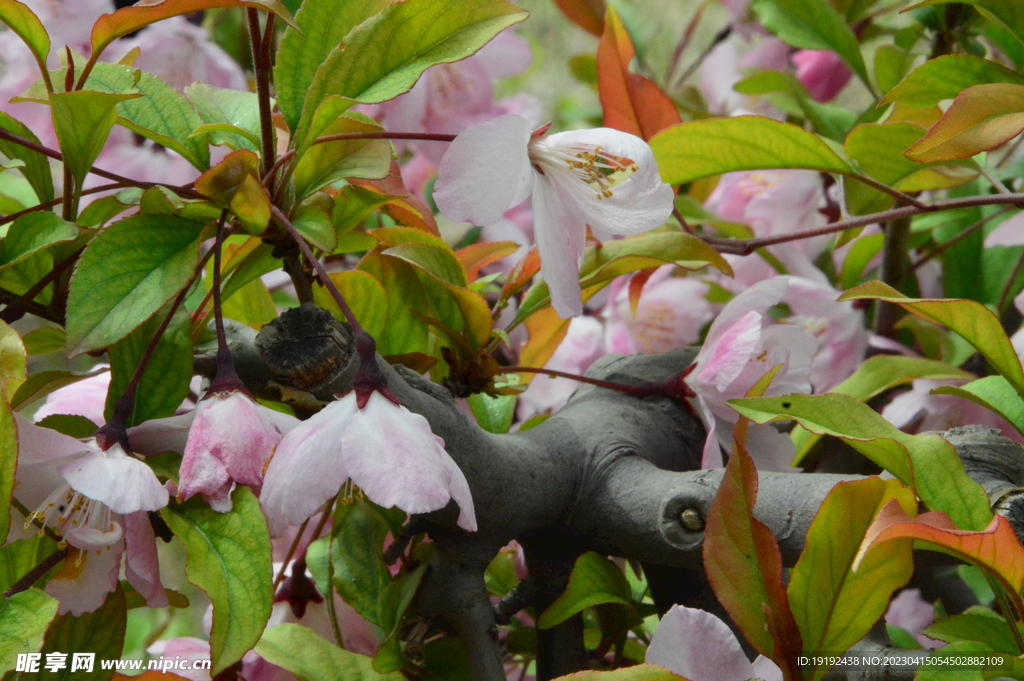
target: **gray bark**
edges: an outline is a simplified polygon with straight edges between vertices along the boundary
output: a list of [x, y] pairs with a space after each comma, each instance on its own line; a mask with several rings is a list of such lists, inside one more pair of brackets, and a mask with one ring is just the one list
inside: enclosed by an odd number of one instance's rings
[[[425, 416], [467, 478], [473, 494], [479, 531], [471, 534], [456, 527], [458, 512], [453, 501], [443, 510], [419, 517], [438, 546], [415, 604], [420, 614], [457, 630], [468, 651], [475, 681], [501, 681], [505, 678], [496, 631], [496, 613], [489, 603], [482, 574], [499, 549], [514, 538], [523, 546], [531, 576], [497, 611], [504, 620], [518, 607], [531, 604], [539, 614], [562, 593], [576, 558], [587, 550], [634, 559], [651, 566], [652, 588], [662, 610], [669, 605], [655, 584], [672, 582], [673, 576], [695, 578], [688, 593], [695, 606], [710, 600], [701, 562], [703, 523], [722, 476], [722, 470], [698, 470], [705, 434], [702, 424], [679, 401], [658, 397], [637, 398], [612, 390], [584, 384], [555, 416], [525, 433], [498, 435], [487, 433], [459, 409], [449, 392], [405, 368], [377, 359], [391, 390], [407, 408]], [[301, 413], [350, 390], [357, 363], [350, 332], [325, 312], [308, 305], [285, 313], [254, 338], [251, 329], [232, 327], [232, 344], [238, 370], [255, 394], [293, 403]], [[837, 482], [864, 476], [761, 472], [755, 515], [770, 527], [778, 540], [785, 565], [793, 565], [803, 548], [805, 534], [822, 500]], [[1020, 448], [985, 429], [959, 429], [948, 434], [963, 456], [968, 471], [985, 486], [996, 508], [1019, 524], [1024, 497], [1018, 488], [1024, 481]], [[604, 380], [633, 385], [664, 381], [692, 364], [697, 349], [687, 348], [660, 355], [608, 356], [596, 363], [587, 374]], [[538, 679], [546, 679], [587, 668], [580, 617], [538, 634]], [[209, 370], [209, 358], [196, 357], [197, 370]]]

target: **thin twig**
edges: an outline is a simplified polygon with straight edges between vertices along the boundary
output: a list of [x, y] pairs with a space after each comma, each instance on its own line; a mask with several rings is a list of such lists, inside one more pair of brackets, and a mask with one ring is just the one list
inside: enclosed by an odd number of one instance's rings
[[[270, 99], [270, 75], [269, 54], [265, 54], [263, 49], [265, 38], [260, 29], [258, 10], [251, 8], [247, 10], [248, 24], [260, 115], [260, 121], [262, 153], [261, 164], [264, 175], [268, 175], [271, 168], [274, 164], [274, 158], [276, 154]], [[267, 32], [273, 30], [273, 15], [270, 13], [267, 24]]]
[[30, 588], [52, 568], [68, 557], [68, 549], [64, 548], [56, 551], [45, 558], [2, 594], [5, 599]]
[[306, 518], [299, 527], [296, 535], [288, 550], [279, 570], [275, 577], [273, 585], [273, 591], [276, 592], [280, 584], [284, 579], [287, 568], [295, 553], [309, 522], [309, 518]]
[[712, 41], [695, 59], [679, 77], [674, 80], [672, 86], [673, 90], [683, 84], [696, 70], [719, 44], [728, 38], [732, 31], [731, 25], [726, 27], [716, 34]]
[[1010, 205], [1015, 206], [1024, 202], [1024, 194], [1017, 193], [1008, 195], [1000, 194], [964, 197], [937, 201], [926, 206], [926, 210], [919, 209], [914, 206], [905, 206], [837, 222], [822, 228], [777, 236], [743, 240], [702, 237], [706, 242], [714, 247], [720, 252], [741, 255], [748, 255], [766, 246], [800, 240], [828, 234], [832, 234], [867, 225], [932, 212], [991, 205]]
[[688, 234], [695, 235], [696, 233], [692, 226], [688, 223], [681, 213], [677, 208], [673, 207], [673, 215], [680, 224], [680, 225]]
[[[0, 138], [59, 161], [63, 162], [64, 158], [60, 152], [35, 143], [0, 128]], [[117, 182], [122, 185], [147, 189], [157, 186], [168, 186], [164, 183], [144, 182], [138, 181], [92, 166], [88, 172]], [[192, 198], [203, 199], [204, 197], [196, 192], [183, 186], [167, 187], [178, 194]]]

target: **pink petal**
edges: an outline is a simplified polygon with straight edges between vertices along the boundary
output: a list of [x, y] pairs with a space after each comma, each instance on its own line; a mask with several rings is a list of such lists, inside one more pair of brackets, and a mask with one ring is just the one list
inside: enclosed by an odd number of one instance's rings
[[758, 312], [751, 310], [733, 324], [724, 330], [713, 342], [706, 340], [700, 354], [704, 354], [710, 343], [710, 351], [702, 358], [698, 358], [699, 369], [696, 378], [700, 383], [715, 387], [719, 392], [724, 392], [747, 366], [761, 339], [763, 316]]
[[987, 248], [994, 246], [1013, 246], [1024, 245], [1024, 212], [1020, 212], [1002, 222], [985, 238], [984, 247]]
[[126, 579], [146, 600], [148, 607], [167, 607], [168, 599], [160, 579], [159, 566], [155, 534], [148, 515], [142, 511], [122, 516], [125, 532], [126, 558]]
[[647, 650], [646, 663], [662, 666], [690, 681], [740, 681], [757, 677], [753, 667], [747, 658], [733, 632], [721, 619], [706, 611], [675, 605], [663, 616]]
[[[408, 513], [424, 513], [444, 508], [453, 497], [460, 507], [459, 525], [467, 529], [476, 530], [475, 514], [469, 487], [462, 472], [443, 448], [443, 440], [432, 433], [425, 418], [391, 402], [375, 391], [365, 407], [357, 412], [347, 423], [342, 440], [342, 449], [346, 467], [352, 480], [370, 499], [384, 507], [397, 507]], [[354, 392], [341, 400], [355, 402]]]
[[530, 164], [526, 149], [531, 136], [530, 123], [524, 118], [513, 115], [505, 115], [470, 127], [460, 134], [451, 144], [440, 164], [434, 195], [438, 208], [449, 218], [456, 221], [469, 221], [482, 227], [496, 223], [505, 211], [523, 201], [532, 191], [535, 173]]
[[57, 414], [69, 414], [85, 416], [91, 420], [99, 426], [105, 423], [104, 412], [105, 402], [110, 383], [111, 375], [108, 370], [59, 389], [48, 395], [45, 402], [34, 414], [34, 420], [37, 422], [50, 415]]
[[125, 514], [137, 511], [153, 511], [167, 506], [169, 495], [150, 468], [140, 461], [125, 454], [119, 445], [115, 445], [105, 452], [101, 452], [92, 442], [90, 454], [61, 466], [58, 470], [72, 488], [91, 499], [102, 502], [115, 513]]
[[137, 426], [127, 429], [131, 448], [134, 452], [147, 456], [155, 455], [168, 451], [184, 453], [192, 423], [195, 417], [196, 410], [184, 414], [168, 417], [148, 420]]
[[740, 293], [727, 303], [711, 326], [706, 337], [705, 348], [718, 342], [719, 339], [733, 323], [752, 310], [763, 314], [766, 310], [779, 302], [787, 292], [789, 281], [788, 277], [781, 276], [763, 281], [751, 287]]
[[49, 428], [34, 425], [18, 413], [14, 413], [14, 417], [18, 436], [18, 466], [31, 466], [72, 456], [89, 451], [88, 447], [79, 440]]
[[280, 535], [288, 525], [297, 525], [318, 511], [327, 500], [335, 496], [349, 475], [341, 452], [341, 441], [347, 422], [357, 410], [353, 397], [351, 401], [340, 400], [333, 402], [307, 420], [301, 423], [283, 437], [268, 465], [260, 495], [261, 504], [273, 537]]

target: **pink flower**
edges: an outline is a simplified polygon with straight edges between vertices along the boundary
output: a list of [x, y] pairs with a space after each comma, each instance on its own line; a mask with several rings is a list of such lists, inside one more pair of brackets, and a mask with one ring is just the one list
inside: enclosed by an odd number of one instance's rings
[[708, 283], [693, 277], [671, 277], [674, 267], [666, 266], [657, 270], [644, 285], [635, 316], [631, 311], [628, 285], [629, 277], [621, 277], [614, 282], [604, 314], [607, 319], [607, 342], [609, 351], [623, 354], [644, 353], [659, 353], [695, 343], [699, 340], [701, 330], [714, 316], [715, 307], [705, 297], [709, 289]]
[[216, 87], [247, 91], [248, 85], [243, 71], [236, 61], [215, 43], [210, 40], [206, 30], [181, 16], [177, 16], [152, 24], [132, 37], [118, 41], [119, 53], [118, 58], [137, 47], [141, 50], [132, 66], [157, 76], [179, 91], [196, 82], [202, 82]]
[[636, 136], [605, 128], [567, 132], [544, 137], [543, 130], [532, 133], [528, 120], [509, 114], [470, 127], [453, 142], [441, 163], [434, 196], [440, 210], [451, 219], [486, 226], [499, 222], [504, 212], [533, 194], [534, 231], [542, 263], [542, 273], [548, 285], [555, 310], [564, 318], [582, 314], [579, 274], [587, 227], [602, 239], [611, 234], [637, 234], [662, 225], [671, 214], [674, 197], [672, 189], [661, 181], [650, 147]]
[[[793, 325], [772, 323], [765, 311], [785, 298], [789, 287], [789, 277], [776, 277], [759, 283], [736, 296], [723, 309], [711, 326], [686, 382], [697, 395], [696, 402], [708, 432], [702, 464], [705, 469], [722, 466], [721, 448], [732, 449], [732, 427], [740, 416], [727, 404], [728, 400], [742, 397], [776, 365], [784, 365], [764, 394], [775, 395], [810, 392], [810, 375], [811, 359], [818, 346], [817, 340], [804, 329]], [[788, 470], [793, 451], [791, 440], [768, 425], [752, 425], [748, 432], [748, 446], [759, 468], [766, 470]]]
[[262, 470], [284, 434], [301, 423], [295, 417], [264, 407], [242, 392], [234, 390], [221, 392], [211, 391], [192, 412], [171, 417], [150, 420], [128, 430], [129, 439], [134, 451], [147, 455], [154, 455], [166, 451], [176, 451], [184, 454], [179, 473], [177, 496], [183, 500], [200, 493], [215, 511], [228, 512], [233, 508], [230, 495], [236, 483], [257, 487], [262, 484]]
[[[545, 368], [576, 374], [583, 374], [595, 360], [604, 354], [603, 341], [604, 331], [603, 326], [595, 317], [583, 316], [572, 319], [565, 337], [546, 364]], [[532, 380], [528, 389], [521, 394], [517, 410], [519, 420], [525, 420], [537, 414], [556, 411], [564, 405], [578, 386], [578, 381], [542, 375], [537, 375]]]
[[827, 391], [847, 378], [856, 370], [864, 358], [868, 343], [863, 314], [849, 302], [837, 302], [840, 292], [829, 286], [799, 277], [791, 277], [788, 291], [783, 301], [789, 306], [793, 313], [786, 321], [803, 327], [820, 341], [819, 349], [814, 356], [811, 367], [810, 380], [815, 392], [819, 393]]
[[962, 385], [965, 381], [942, 381], [926, 379], [915, 379], [910, 390], [897, 395], [881, 412], [882, 416], [898, 428], [912, 432], [921, 432], [934, 430], [943, 431], [964, 425], [977, 424], [991, 426], [1000, 430], [1002, 435], [1024, 444], [1024, 437], [1000, 416], [986, 408], [973, 402], [953, 395], [931, 394], [933, 390], [946, 385]]
[[943, 646], [943, 642], [925, 636], [922, 631], [934, 622], [935, 606], [923, 600], [920, 589], [903, 589], [891, 601], [885, 615], [885, 620], [887, 624], [899, 627], [905, 630], [914, 637], [926, 648], [937, 648]]
[[824, 50], [806, 50], [799, 50], [792, 55], [791, 59], [796, 68], [796, 77], [803, 84], [814, 99], [819, 102], [827, 102], [835, 98], [851, 79], [852, 73], [835, 52]]
[[[818, 210], [825, 205], [825, 196], [820, 175], [816, 172], [801, 170], [761, 170], [730, 173], [723, 176], [705, 205], [724, 219], [748, 224], [757, 237], [777, 236], [819, 228], [827, 225], [827, 217]], [[828, 235], [778, 245], [768, 249], [786, 268], [789, 273], [825, 283], [825, 277], [812, 263], [831, 239]], [[729, 256], [730, 263], [735, 266], [737, 283], [746, 287], [775, 274], [774, 270], [757, 254], [741, 257]]]
[[23, 529], [27, 532], [35, 520], [51, 528], [71, 546], [69, 555], [58, 572], [47, 584], [46, 591], [60, 600], [60, 612], [77, 615], [97, 609], [116, 586], [123, 553], [127, 555], [126, 578], [152, 607], [165, 607], [167, 603], [159, 575], [154, 533], [146, 513], [166, 506], [169, 495], [150, 468], [125, 452], [116, 444], [103, 452], [93, 439], [83, 442], [51, 430], [33, 425], [19, 415], [15, 415], [19, 439], [19, 458], [13, 496], [32, 511]]
[[104, 410], [111, 377], [110, 371], [102, 372], [59, 389], [47, 395], [45, 402], [34, 414], [34, 420], [38, 422], [50, 415], [57, 414], [81, 415], [89, 419], [99, 426], [105, 424]]
[[444, 508], [453, 498], [460, 507], [459, 526], [471, 531], [476, 531], [476, 519], [470, 490], [464, 475], [445, 450], [443, 440], [432, 433], [426, 418], [392, 402], [374, 389], [364, 408], [358, 408], [355, 390], [335, 401], [285, 435], [267, 468], [261, 495], [261, 503], [273, 536], [278, 536], [288, 524], [297, 525], [316, 512], [349, 481], [360, 488], [370, 499], [384, 507], [397, 507], [410, 514], [429, 512]]
[[691, 681], [745, 681], [749, 679], [762, 679], [766, 681], [782, 681], [782, 672], [775, 663], [761, 655], [751, 664], [734, 633], [721, 619], [707, 611], [676, 605], [667, 611], [662, 618], [647, 650], [646, 659], [647, 664], [659, 665]]

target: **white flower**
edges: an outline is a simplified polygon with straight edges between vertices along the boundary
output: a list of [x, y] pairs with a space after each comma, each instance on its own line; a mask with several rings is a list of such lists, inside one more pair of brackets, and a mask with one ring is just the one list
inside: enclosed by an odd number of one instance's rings
[[375, 389], [363, 409], [358, 408], [356, 392], [352, 391], [297, 426], [283, 437], [266, 470], [260, 501], [273, 536], [278, 536], [288, 524], [297, 525], [316, 512], [350, 480], [371, 500], [384, 507], [396, 507], [410, 514], [440, 510], [453, 498], [460, 507], [459, 526], [471, 531], [477, 529], [472, 497], [465, 476], [445, 450], [443, 440], [432, 433], [424, 417], [392, 402]]
[[36, 520], [53, 529], [70, 546], [69, 553], [60, 570], [47, 583], [46, 591], [60, 600], [60, 613], [70, 612], [76, 616], [97, 609], [116, 586], [123, 555], [127, 555], [126, 578], [153, 608], [167, 606], [166, 596], [160, 581], [154, 533], [146, 513], [163, 508], [168, 502], [168, 493], [148, 466], [128, 454], [117, 443], [103, 452], [93, 439], [83, 442], [49, 429], [36, 426], [15, 414], [19, 443], [19, 452], [14, 491], [14, 497], [32, 511], [23, 528], [13, 527], [9, 542], [33, 529], [31, 523]]
[[450, 219], [488, 226], [499, 222], [504, 212], [533, 194], [534, 231], [544, 274], [555, 310], [564, 318], [582, 313], [579, 271], [588, 225], [598, 238], [639, 233], [661, 226], [671, 215], [674, 197], [672, 189], [661, 181], [652, 151], [644, 141], [625, 132], [604, 128], [566, 132], [544, 137], [545, 128], [533, 133], [527, 120], [517, 115], [506, 115], [469, 127], [453, 141], [440, 166], [434, 197], [440, 210]]

